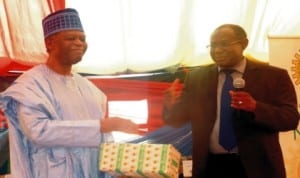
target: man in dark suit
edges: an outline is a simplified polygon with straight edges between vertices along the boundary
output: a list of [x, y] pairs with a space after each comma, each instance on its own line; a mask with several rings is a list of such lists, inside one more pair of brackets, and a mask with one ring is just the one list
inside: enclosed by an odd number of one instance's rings
[[[174, 81], [172, 85], [166, 92], [163, 114], [165, 123], [178, 128], [187, 122], [191, 122], [192, 128], [193, 150], [193, 177], [210, 178], [285, 178], [286, 176], [282, 152], [279, 141], [279, 132], [292, 130], [297, 128], [299, 118], [299, 114], [297, 110], [297, 102], [295, 90], [287, 71], [261, 62], [250, 60], [244, 57], [243, 53], [248, 44], [247, 36], [245, 31], [242, 27], [232, 24], [224, 24], [219, 27], [212, 33], [209, 47], [211, 56], [215, 63], [206, 66], [202, 66], [188, 73], [184, 82], [184, 86], [182, 91], [176, 89], [179, 83], [178, 79]], [[228, 70], [232, 71], [228, 74], [234, 79], [239, 78], [243, 78], [245, 82], [244, 90], [230, 90], [230, 102], [227, 107], [233, 110], [232, 118], [225, 122], [232, 122], [231, 126], [234, 138], [229, 148], [225, 147], [220, 141], [225, 135], [221, 129], [224, 115], [222, 103], [225, 99], [221, 96], [225, 79], [225, 74]], [[226, 135], [226, 141], [231, 140]]]

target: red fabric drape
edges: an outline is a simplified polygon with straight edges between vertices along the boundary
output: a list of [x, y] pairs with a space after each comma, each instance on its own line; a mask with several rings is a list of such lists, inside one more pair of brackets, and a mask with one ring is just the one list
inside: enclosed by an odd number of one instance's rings
[[[11, 59], [12, 58], [6, 57], [0, 57], [0, 76], [18, 76], [19, 74], [12, 72], [14, 71], [25, 71], [32, 67], [33, 66], [30, 66], [18, 63]], [[9, 72], [10, 70], [11, 72]]]
[[58, 10], [66, 8], [65, 7], [65, 0], [47, 0], [49, 7], [50, 11], [53, 12]]
[[147, 99], [148, 103], [148, 122], [146, 126], [150, 132], [151, 131], [163, 126], [162, 115], [163, 100], [164, 92], [171, 84], [167, 82], [145, 81], [138, 80], [122, 79], [118, 79], [96, 78], [88, 78], [107, 95], [109, 101], [120, 100], [136, 100]]

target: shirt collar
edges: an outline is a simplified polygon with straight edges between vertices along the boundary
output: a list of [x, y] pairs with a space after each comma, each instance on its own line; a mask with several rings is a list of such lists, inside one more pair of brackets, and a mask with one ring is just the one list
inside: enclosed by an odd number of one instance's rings
[[[238, 72], [242, 73], [243, 74], [245, 70], [246, 66], [246, 59], [245, 57], [242, 61], [230, 69], [233, 69], [237, 71]], [[218, 66], [218, 70], [219, 72], [223, 69], [222, 68]]]

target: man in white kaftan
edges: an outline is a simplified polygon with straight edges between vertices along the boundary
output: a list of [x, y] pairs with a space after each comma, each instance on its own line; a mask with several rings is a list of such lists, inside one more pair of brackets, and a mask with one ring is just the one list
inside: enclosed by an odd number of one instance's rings
[[9, 119], [9, 128], [11, 160], [11, 169], [17, 171], [12, 171], [13, 177], [24, 178], [31, 178], [35, 177], [46, 178], [94, 178], [98, 177], [98, 154], [100, 142], [108, 141], [108, 134], [100, 134], [99, 122], [99, 118], [103, 118], [106, 110], [106, 96], [88, 80], [76, 74], [71, 77], [60, 76], [52, 71], [45, 65], [43, 64], [32, 69], [16, 80], [8, 90], [1, 94], [1, 99], [2, 107]]
[[103, 178], [109, 176], [99, 172], [98, 159], [100, 143], [105, 142], [112, 141], [110, 131], [124, 131], [130, 133], [134, 133], [137, 129], [137, 125], [127, 120], [119, 118], [106, 118], [106, 111], [107, 99], [104, 93], [98, 89], [95, 85], [85, 78], [71, 71], [73, 65], [80, 61], [87, 47], [84, 33], [76, 9], [65, 9], [49, 15], [44, 19], [43, 24], [46, 45], [49, 57], [46, 63], [38, 65], [21, 75], [13, 84], [0, 94], [0, 106], [8, 119], [9, 123], [10, 156], [11, 174], [13, 178]]

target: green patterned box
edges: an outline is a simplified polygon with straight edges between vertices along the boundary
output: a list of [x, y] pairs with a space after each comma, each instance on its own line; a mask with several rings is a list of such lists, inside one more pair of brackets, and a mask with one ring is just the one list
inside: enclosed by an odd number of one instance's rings
[[115, 176], [119, 176], [123, 175], [133, 177], [165, 178], [178, 178], [181, 155], [172, 145], [168, 144], [140, 144], [118, 143], [103, 143], [100, 148], [99, 163], [99, 169], [110, 174]]

